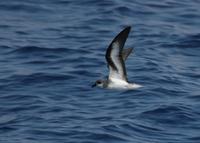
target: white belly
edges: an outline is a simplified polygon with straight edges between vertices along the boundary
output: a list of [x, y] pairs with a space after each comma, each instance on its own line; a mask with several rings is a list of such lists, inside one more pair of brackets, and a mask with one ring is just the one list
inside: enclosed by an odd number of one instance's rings
[[112, 78], [112, 80], [111, 78], [107, 88], [112, 89], [136, 89], [142, 87], [141, 85], [135, 84], [131, 84], [123, 80], [117, 79]]

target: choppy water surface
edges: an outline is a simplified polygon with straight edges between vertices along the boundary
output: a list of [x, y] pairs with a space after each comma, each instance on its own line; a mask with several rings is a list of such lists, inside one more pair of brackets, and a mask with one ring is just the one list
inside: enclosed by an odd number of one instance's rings
[[[1, 0], [0, 5], [0, 123], [0, 142], [5, 143], [39, 143], [56, 143], [60, 142], [81, 143], [165, 143], [200, 143], [200, 137], [200, 13], [200, 4], [198, 0], [166, 0], [162, 1], [154, 0], [126, 0], [109, 0], [105, 1], [95, 0], [59, 0], [55, 1], [51, 0]], [[106, 77], [108, 72], [104, 56], [107, 47], [112, 39], [127, 25], [132, 25], [132, 30], [125, 47], [135, 47], [135, 52], [127, 59], [127, 68], [129, 80], [143, 85], [145, 87], [132, 91], [119, 91], [91, 88], [92, 84], [96, 79]]]

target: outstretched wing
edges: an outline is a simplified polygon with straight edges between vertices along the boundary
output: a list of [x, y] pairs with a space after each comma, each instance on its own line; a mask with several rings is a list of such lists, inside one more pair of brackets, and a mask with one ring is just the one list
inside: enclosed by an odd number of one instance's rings
[[128, 57], [133, 50], [133, 48], [125, 48], [127, 49], [123, 49], [122, 54], [123, 61], [125, 62]]
[[[108, 48], [106, 52], [106, 58], [109, 68], [109, 79], [113, 78], [122, 80], [127, 81], [127, 78], [125, 64], [123, 58], [123, 48], [127, 38], [131, 28], [130, 26], [128, 27], [127, 27], [116, 36], [111, 43]], [[126, 51], [126, 56], [125, 58], [124, 56], [125, 60], [130, 53], [130, 52]]]

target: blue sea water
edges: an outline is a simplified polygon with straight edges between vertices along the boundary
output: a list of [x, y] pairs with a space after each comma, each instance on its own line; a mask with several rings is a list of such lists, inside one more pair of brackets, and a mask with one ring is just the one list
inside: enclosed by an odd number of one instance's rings
[[[98, 0], [0, 0], [0, 143], [7, 143], [123, 143], [200, 143], [200, 2], [196, 0], [108, 0], [104, 1]], [[107, 47], [114, 37], [127, 25], [133, 26], [125, 47], [134, 47], [134, 53], [130, 55], [126, 63], [129, 81], [144, 85], [141, 89], [126, 91], [119, 91], [94, 88], [90, 88], [94, 81], [107, 76], [108, 72], [104, 56]]]

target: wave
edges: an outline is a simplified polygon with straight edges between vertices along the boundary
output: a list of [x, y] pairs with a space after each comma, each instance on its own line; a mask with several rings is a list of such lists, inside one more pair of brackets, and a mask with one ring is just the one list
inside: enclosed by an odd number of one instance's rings
[[196, 48], [200, 48], [200, 34], [195, 34], [193, 35], [189, 35], [185, 36], [182, 38], [177, 39], [177, 40], [172, 43], [166, 44], [166, 43], [161, 45], [162, 47], [173, 48], [180, 48], [189, 49]]
[[32, 12], [36, 13], [39, 12], [51, 12], [49, 8], [47, 8], [47, 6], [35, 4], [30, 3], [26, 2], [17, 3], [13, 2], [14, 3], [0, 3], [1, 10], [8, 11], [14, 11], [12, 12], [17, 11], [17, 12], [22, 11], [32, 13]]
[[168, 105], [163, 105], [147, 111], [145, 111], [140, 115], [142, 116], [146, 119], [156, 120], [156, 121], [165, 125], [170, 124], [184, 124], [188, 122], [195, 121], [194, 116], [194, 115], [191, 111], [193, 110], [188, 107], [184, 105], [174, 105], [166, 106]]
[[[24, 75], [13, 75], [9, 77], [5, 78], [7, 79], [2, 79], [3, 82], [4, 80], [4, 86], [9, 86], [14, 85], [14, 87], [21, 86], [29, 86], [27, 85], [33, 86], [35, 84], [41, 84], [50, 82], [52, 83], [60, 81], [69, 80], [74, 79], [75, 77], [71, 75], [58, 74], [42, 73], [32, 73], [34, 74]], [[3, 88], [2, 86], [1, 88]]]

